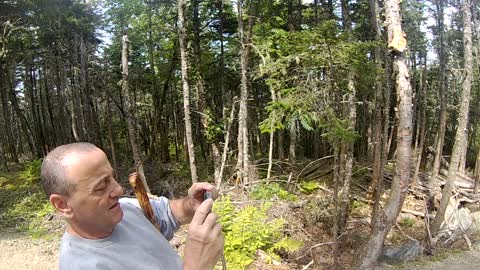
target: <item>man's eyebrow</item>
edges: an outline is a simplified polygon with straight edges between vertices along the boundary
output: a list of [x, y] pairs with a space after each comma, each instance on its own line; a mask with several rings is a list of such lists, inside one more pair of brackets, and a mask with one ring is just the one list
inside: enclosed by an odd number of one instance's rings
[[107, 175], [103, 175], [105, 176], [100, 177], [97, 181], [93, 186], [93, 189], [95, 189], [99, 187], [104, 181], [104, 180], [109, 177]]

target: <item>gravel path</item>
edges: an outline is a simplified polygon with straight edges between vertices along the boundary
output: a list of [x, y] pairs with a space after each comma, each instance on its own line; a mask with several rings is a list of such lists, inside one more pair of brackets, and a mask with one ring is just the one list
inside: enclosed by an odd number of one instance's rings
[[429, 260], [427, 261], [417, 261], [408, 263], [395, 269], [422, 270], [469, 270], [480, 269], [480, 246], [476, 246], [472, 251], [469, 251], [457, 253], [452, 253], [448, 254], [446, 258], [436, 261]]
[[[6, 234], [2, 232], [0, 235], [0, 270], [52, 270], [57, 269], [57, 265], [59, 244], [59, 239], [49, 240], [33, 239], [27, 236], [18, 234]], [[428, 270], [466, 270], [480, 269], [480, 245], [476, 245], [473, 251], [469, 251], [465, 252], [448, 254], [446, 258], [436, 261], [431, 261], [431, 259], [422, 260], [408, 263], [401, 266], [384, 266], [376, 269], [389, 270], [389, 269]]]
[[49, 241], [45, 240], [33, 239], [27, 236], [16, 234], [6, 234], [2, 232], [0, 235], [0, 270], [50, 270], [57, 269], [57, 263], [59, 244], [59, 239]]

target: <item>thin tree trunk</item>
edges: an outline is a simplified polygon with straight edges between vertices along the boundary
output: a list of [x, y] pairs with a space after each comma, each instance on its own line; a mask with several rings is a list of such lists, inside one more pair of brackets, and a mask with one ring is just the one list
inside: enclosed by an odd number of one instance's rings
[[463, 39], [464, 43], [464, 66], [465, 78], [462, 84], [462, 93], [458, 118], [458, 123], [452, 155], [448, 173], [448, 178], [444, 189], [442, 193], [442, 197], [438, 211], [432, 223], [431, 233], [435, 236], [439, 233], [442, 223], [444, 222], [446, 209], [454, 187], [454, 182], [457, 174], [460, 161], [466, 142], [465, 134], [467, 129], [469, 108], [470, 98], [470, 94], [473, 76], [472, 36], [471, 9], [471, 0], [464, 0], [462, 8], [464, 33]]
[[374, 266], [382, 251], [385, 238], [397, 218], [406, 196], [410, 179], [412, 128], [412, 91], [409, 79], [408, 69], [406, 62], [404, 48], [392, 43], [395, 38], [403, 39], [403, 33], [401, 24], [399, 0], [387, 0], [385, 4], [386, 26], [387, 24], [389, 46], [395, 55], [394, 64], [398, 73], [397, 78], [398, 111], [399, 119], [397, 137], [397, 155], [395, 173], [390, 193], [388, 199], [384, 208], [379, 210], [377, 217], [373, 222], [372, 234], [364, 246], [364, 253], [360, 260], [359, 269], [373, 269]]
[[111, 103], [110, 99], [106, 100], [107, 119], [107, 123], [108, 136], [110, 147], [112, 163], [114, 172], [114, 175], [117, 179], [118, 175], [118, 168], [115, 147], [113, 132], [112, 123], [113, 119], [112, 116], [112, 112], [110, 103]]
[[150, 191], [146, 181], [140, 150], [137, 143], [137, 133], [135, 121], [134, 109], [133, 98], [129, 90], [129, 73], [128, 68], [129, 42], [128, 35], [125, 33], [122, 38], [122, 91], [124, 95], [126, 108], [128, 133], [134, 161], [137, 169], [137, 171], [147, 192], [150, 193]]
[[419, 137], [415, 145], [415, 151], [414, 149], [415, 158], [414, 156], [415, 163], [413, 179], [412, 186], [413, 188], [417, 184], [420, 167], [422, 159], [422, 156], [426, 134], [426, 111], [425, 104], [426, 106], [425, 93], [425, 83], [424, 81], [426, 69], [426, 64], [420, 76], [420, 83], [418, 96], [419, 103], [419, 109], [418, 118], [419, 118], [417, 130], [418, 136]]
[[228, 124], [225, 125], [226, 129], [225, 140], [224, 138], [225, 143], [223, 151], [222, 156], [221, 164], [219, 174], [219, 182], [216, 182], [217, 189], [221, 188], [220, 187], [222, 178], [223, 178], [224, 170], [226, 162], [229, 145], [231, 129], [235, 112], [236, 100], [236, 98], [234, 98], [232, 104], [229, 121]]
[[18, 102], [16, 92], [15, 92], [13, 80], [14, 80], [14, 70], [13, 70], [7, 74], [6, 74], [9, 79], [8, 81], [9, 83], [9, 89], [10, 87], [9, 96], [10, 102], [15, 112], [20, 119], [22, 131], [27, 139], [27, 142], [33, 157], [35, 154], [34, 139], [30, 124], [21, 109]]
[[240, 88], [241, 92], [239, 113], [238, 146], [238, 154], [237, 169], [239, 169], [243, 184], [249, 183], [250, 164], [249, 149], [248, 122], [248, 106], [247, 108], [248, 100], [248, 64], [250, 47], [248, 44], [250, 41], [253, 24], [253, 18], [251, 15], [248, 20], [249, 23], [247, 33], [245, 33], [243, 18], [243, 0], [237, 0], [238, 20], [238, 24], [240, 43], [240, 54], [241, 76], [241, 84]]
[[[375, 198], [375, 194], [382, 192], [377, 189], [378, 183], [383, 174], [382, 158], [383, 149], [386, 139], [382, 137], [383, 133], [382, 132], [383, 123], [382, 118], [382, 104], [384, 104], [383, 93], [382, 77], [378, 71], [375, 81], [375, 121], [373, 131], [374, 138], [373, 141], [373, 156], [374, 160], [372, 178], [370, 190]], [[375, 41], [381, 41], [381, 30], [379, 26], [380, 15], [379, 14], [379, 9], [377, 0], [370, 0], [371, 20], [372, 27], [375, 32]], [[381, 50], [379, 45], [374, 48], [374, 57], [377, 70], [382, 70]], [[388, 117], [387, 115], [383, 115], [383, 117]]]
[[475, 173], [474, 171], [475, 177], [474, 190], [474, 194], [478, 194], [480, 182], [480, 148], [478, 149], [475, 167]]
[[[446, 97], [447, 85], [447, 76], [446, 72], [447, 58], [445, 54], [444, 33], [444, 0], [436, 0], [435, 3], [437, 11], [437, 24], [439, 36], [439, 49], [438, 56], [439, 54], [440, 90], [440, 108], [439, 127], [437, 135], [433, 164], [431, 173], [428, 184], [430, 191], [433, 191], [435, 180], [437, 177], [440, 169], [443, 150], [446, 127], [447, 115], [447, 101]], [[428, 203], [431, 209], [433, 202], [433, 192], [428, 193]]]
[[19, 163], [17, 152], [15, 145], [13, 132], [12, 128], [11, 123], [13, 123], [10, 109], [8, 105], [8, 86], [4, 84], [6, 78], [3, 65], [0, 63], [0, 91], [4, 121], [4, 131], [6, 135], [7, 142], [6, 143], [8, 150], [9, 155], [10, 153], [10, 160], [16, 162], [14, 163]]
[[181, 61], [182, 84], [183, 92], [184, 113], [185, 121], [185, 130], [186, 140], [190, 165], [191, 177], [193, 183], [196, 183], [198, 180], [196, 163], [195, 158], [195, 152], [192, 133], [192, 128], [190, 108], [190, 91], [188, 81], [188, 64], [186, 44], [186, 31], [184, 11], [186, 4], [186, 0], [177, 0], [178, 18], [178, 31]]
[[[272, 121], [270, 126], [269, 141], [269, 156], [268, 161], [267, 176], [267, 180], [269, 180], [271, 176], [271, 173], [273, 161], [273, 157], [274, 139], [274, 135], [275, 133], [273, 129], [274, 125], [274, 121], [275, 117], [276, 117], [275, 112], [271, 112], [275, 114], [272, 117]], [[274, 102], [278, 99], [276, 99], [276, 94], [272, 87], [271, 89], [270, 87], [271, 97], [273, 102]]]
[[[337, 234], [334, 234], [335, 242], [337, 241], [338, 234], [344, 232], [346, 228], [348, 216], [348, 210], [350, 203], [350, 186], [354, 155], [354, 140], [341, 142], [342, 147], [341, 167], [343, 171], [341, 174], [343, 184], [340, 191], [340, 198], [335, 197], [336, 200], [340, 199], [340, 212], [338, 213], [338, 217], [335, 221], [337, 223]], [[350, 71], [348, 72], [347, 85], [348, 91], [347, 102], [343, 104], [343, 112], [344, 118], [348, 120], [348, 129], [353, 132], [355, 131], [357, 113], [356, 110], [356, 91], [354, 79], [355, 73], [352, 66]], [[344, 26], [344, 30], [347, 35], [349, 40], [351, 40], [352, 22], [350, 16], [349, 0], [341, 0], [342, 16]], [[337, 260], [338, 250], [335, 250], [334, 257], [334, 264], [337, 269]]]
[[297, 123], [295, 119], [293, 119], [291, 124], [290, 127], [290, 134], [289, 153], [289, 161], [291, 164], [295, 163], [296, 159], [296, 152], [297, 132]]

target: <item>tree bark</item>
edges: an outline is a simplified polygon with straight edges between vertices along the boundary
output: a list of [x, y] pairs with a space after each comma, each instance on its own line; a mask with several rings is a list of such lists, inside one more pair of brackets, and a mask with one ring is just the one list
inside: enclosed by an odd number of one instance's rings
[[4, 120], [4, 131], [6, 135], [6, 140], [7, 138], [6, 144], [8, 153], [10, 156], [10, 160], [16, 162], [14, 163], [19, 163], [17, 152], [17, 150], [15, 146], [15, 142], [12, 128], [11, 123], [13, 123], [12, 118], [11, 111], [8, 104], [8, 86], [3, 82], [6, 82], [6, 78], [4, 70], [5, 67], [0, 62], [0, 95], [1, 99], [3, 116]]
[[474, 187], [474, 194], [478, 194], [480, 183], [480, 148], [477, 153], [476, 164], [475, 162], [474, 180], [475, 178]]
[[111, 103], [110, 99], [106, 99], [107, 121], [107, 131], [110, 147], [111, 156], [114, 173], [114, 175], [118, 180], [118, 166], [116, 154], [115, 143], [113, 132], [112, 123], [113, 120], [111, 107], [110, 103]]
[[129, 90], [129, 69], [128, 71], [129, 42], [128, 35], [125, 33], [122, 38], [122, 91], [125, 98], [125, 102], [127, 121], [127, 125], [130, 143], [132, 150], [133, 157], [137, 171], [148, 193], [150, 193], [146, 180], [144, 172], [143, 163], [141, 156], [140, 150], [137, 143], [137, 131], [136, 129], [133, 99]]
[[246, 34], [245, 32], [243, 18], [243, 0], [237, 0], [238, 20], [238, 24], [240, 43], [240, 54], [241, 76], [241, 82], [240, 89], [241, 95], [240, 99], [239, 116], [238, 141], [238, 153], [237, 168], [240, 172], [242, 182], [245, 184], [249, 182], [250, 166], [249, 147], [248, 124], [248, 106], [247, 108], [248, 100], [248, 64], [250, 48], [249, 44], [250, 42], [253, 24], [253, 16], [250, 16], [248, 20], [248, 29]]
[[427, 123], [426, 114], [426, 102], [425, 98], [426, 98], [424, 86], [425, 84], [424, 80], [426, 71], [426, 60], [423, 70], [420, 75], [420, 81], [418, 97], [419, 106], [418, 119], [419, 117], [417, 130], [418, 136], [418, 140], [416, 140], [414, 154], [415, 154], [414, 158], [415, 162], [414, 172], [412, 186], [413, 188], [417, 184], [420, 167], [422, 159], [422, 156], [426, 134], [426, 121]]
[[387, 25], [389, 46], [395, 56], [394, 64], [398, 73], [397, 78], [398, 113], [399, 117], [397, 137], [398, 142], [397, 149], [397, 155], [395, 173], [390, 193], [384, 208], [379, 210], [377, 217], [372, 223], [372, 233], [364, 248], [364, 253], [360, 260], [359, 269], [372, 269], [381, 253], [383, 248], [385, 238], [395, 221], [400, 211], [408, 191], [408, 187], [410, 178], [412, 129], [412, 91], [409, 79], [408, 68], [406, 64], [405, 53], [401, 47], [393, 44], [394, 37], [402, 39], [403, 33], [401, 24], [399, 0], [387, 0], [385, 3], [386, 27]]
[[190, 165], [191, 177], [193, 183], [196, 183], [198, 180], [196, 163], [195, 158], [195, 152], [192, 133], [192, 128], [190, 108], [190, 91], [188, 81], [188, 64], [186, 42], [186, 31], [184, 11], [186, 4], [186, 0], [177, 0], [178, 18], [178, 23], [177, 27], [179, 39], [180, 52], [181, 58], [181, 71], [182, 77], [183, 99], [184, 106], [185, 128], [185, 133], [187, 146]]
[[290, 134], [289, 153], [289, 162], [293, 164], [296, 160], [296, 152], [297, 132], [297, 124], [296, 119], [293, 119], [291, 124], [290, 127]]
[[[446, 72], [447, 58], [445, 53], [444, 34], [444, 0], [436, 0], [435, 3], [437, 11], [437, 24], [439, 36], [439, 46], [438, 51], [440, 68], [439, 66], [440, 88], [440, 108], [439, 127], [436, 139], [435, 151], [432, 169], [428, 184], [430, 190], [434, 190], [434, 184], [440, 169], [443, 150], [446, 127], [447, 115], [447, 101], [446, 97], [447, 85], [447, 76]], [[428, 196], [428, 203], [431, 209], [433, 195], [431, 192]]]
[[[7, 74], [6, 78], [7, 77], [9, 77], [9, 86], [10, 90], [9, 93], [9, 98], [12, 106], [15, 112], [20, 119], [21, 123], [22, 132], [23, 132], [25, 137], [26, 137], [29, 148], [33, 156], [35, 155], [35, 151], [33, 135], [30, 124], [29, 123], [25, 115], [22, 111], [20, 107], [18, 102], [17, 97], [14, 86], [13, 78]], [[13, 74], [14, 70], [13, 72], [12, 70], [12, 76]]]
[[448, 178], [444, 189], [442, 193], [442, 197], [439, 208], [431, 226], [431, 231], [434, 236], [438, 235], [442, 223], [444, 222], [446, 209], [454, 187], [454, 183], [459, 167], [461, 156], [466, 143], [466, 138], [468, 119], [471, 86], [473, 77], [472, 35], [471, 0], [464, 0], [462, 7], [463, 17], [464, 37], [463, 35], [464, 49], [464, 66], [465, 78], [462, 84], [462, 93], [458, 118], [458, 126], [456, 131], [455, 142], [453, 148], [451, 160], [448, 172]]

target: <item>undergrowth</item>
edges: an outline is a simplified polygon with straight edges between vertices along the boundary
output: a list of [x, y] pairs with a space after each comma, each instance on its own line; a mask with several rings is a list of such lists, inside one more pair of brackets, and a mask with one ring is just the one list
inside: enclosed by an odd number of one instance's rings
[[219, 221], [222, 225], [225, 238], [225, 245], [224, 250], [228, 268], [232, 270], [241, 270], [245, 269], [254, 261], [257, 250], [264, 250], [268, 255], [267, 260], [280, 259], [276, 252], [283, 251], [291, 252], [297, 250], [302, 246], [302, 242], [290, 238], [284, 235], [283, 231], [283, 227], [286, 222], [282, 219], [269, 219], [266, 212], [273, 204], [267, 202], [258, 207], [249, 205], [241, 209], [237, 209], [231, 202], [228, 196], [216, 202], [214, 206], [214, 210], [219, 216]]
[[54, 210], [47, 199], [40, 184], [40, 174], [41, 160], [35, 160], [25, 164], [22, 171], [14, 173], [4, 173], [0, 174], [0, 229], [5, 230], [10, 229], [14, 229], [18, 232], [26, 232], [35, 237], [46, 237], [48, 232], [48, 227], [46, 223], [46, 219], [54, 214]]
[[277, 183], [265, 183], [255, 187], [250, 193], [250, 195], [253, 199], [258, 200], [269, 200], [275, 197], [282, 200], [292, 201], [296, 201], [298, 200], [298, 196], [289, 192], [283, 188]]

